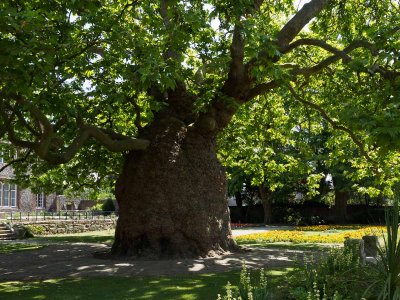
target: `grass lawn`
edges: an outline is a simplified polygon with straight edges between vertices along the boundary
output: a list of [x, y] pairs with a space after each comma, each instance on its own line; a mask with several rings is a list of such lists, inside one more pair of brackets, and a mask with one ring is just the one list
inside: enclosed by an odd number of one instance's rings
[[[80, 278], [72, 279], [55, 279], [42, 281], [28, 282], [6, 282], [0, 283], [0, 299], [53, 299], [57, 300], [84, 299], [118, 299], [157, 300], [178, 299], [187, 300], [191, 299], [208, 300], [216, 299], [218, 294], [225, 294], [224, 288], [228, 281], [233, 285], [238, 285], [240, 270], [231, 272], [169, 277], [131, 277], [133, 278], [117, 277]], [[271, 270], [268, 274], [268, 276], [276, 285], [284, 275], [288, 273], [292, 269], [286, 268]]]
[[35, 250], [40, 249], [44, 247], [44, 245], [33, 244], [17, 243], [7, 242], [9, 243], [0, 243], [0, 254], [7, 254], [12, 253], [18, 251]]
[[34, 241], [47, 242], [45, 241], [56, 242], [69, 242], [74, 243], [78, 242], [85, 243], [112, 243], [114, 238], [114, 230], [103, 230], [105, 231], [85, 232], [80, 233], [62, 234], [58, 234], [46, 236], [39, 236], [31, 239]]

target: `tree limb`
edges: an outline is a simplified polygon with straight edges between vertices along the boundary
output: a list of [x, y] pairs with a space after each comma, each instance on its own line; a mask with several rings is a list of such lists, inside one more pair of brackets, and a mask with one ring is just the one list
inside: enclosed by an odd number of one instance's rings
[[351, 58], [347, 54], [358, 48], [365, 48], [369, 50], [373, 55], [377, 54], [377, 50], [374, 44], [367, 41], [358, 40], [353, 42], [344, 49], [342, 50], [336, 49], [337, 54], [331, 56], [323, 60], [317, 64], [311, 67], [296, 69], [292, 71], [292, 75], [296, 76], [299, 75], [309, 76], [318, 72], [330, 65], [344, 58], [346, 60], [343, 62], [347, 63], [351, 61]]
[[337, 55], [341, 56], [342, 59], [347, 60], [351, 58], [347, 56], [347, 55], [340, 50], [330, 45], [324, 41], [322, 40], [311, 38], [303, 38], [297, 40], [281, 49], [281, 53], [287, 53], [296, 48], [300, 46], [317, 46], [327, 51]]
[[28, 149], [24, 156], [20, 158], [17, 158], [12, 160], [8, 163], [2, 167], [0, 169], [0, 173], [7, 168], [16, 163], [22, 162], [27, 160], [27, 159], [32, 152], [33, 151], [32, 149]]
[[277, 44], [281, 50], [283, 48], [290, 43], [307, 24], [322, 11], [325, 6], [331, 0], [313, 0], [308, 3], [304, 4], [303, 6], [280, 31], [277, 36]]
[[298, 95], [290, 84], [288, 86], [289, 90], [294, 98], [298, 101], [304, 105], [313, 109], [316, 111], [318, 111], [321, 115], [333, 128], [347, 133], [359, 149], [362, 155], [370, 162], [374, 162], [365, 149], [363, 144], [352, 130], [336, 121], [334, 121], [322, 107], [312, 102], [308, 101], [304, 99]]
[[144, 150], [150, 145], [150, 141], [142, 139], [134, 139], [127, 137], [125, 139], [121, 139], [122, 135], [115, 133], [114, 138], [117, 134], [119, 139], [114, 139], [109, 135], [112, 135], [110, 130], [106, 130], [109, 132], [108, 134], [103, 130], [94, 126], [88, 125], [82, 125], [79, 133], [71, 144], [64, 151], [55, 153], [53, 152], [49, 152], [41, 158], [53, 164], [62, 164], [67, 162], [73, 158], [74, 156], [83, 146], [90, 138], [93, 138], [110, 151], [115, 152], [121, 152], [135, 150]]
[[257, 96], [264, 94], [269, 91], [279, 86], [278, 82], [274, 80], [269, 82], [259, 84], [250, 89], [245, 98], [246, 99], [245, 101], [247, 102], [251, 100]]
[[[276, 39], [273, 43], [277, 46], [277, 50], [281, 53], [287, 48], [289, 44], [308, 23], [316, 16], [320, 13], [325, 6], [330, 0], [313, 0], [304, 5], [283, 27], [277, 35]], [[275, 62], [279, 60], [279, 55], [275, 54], [271, 56], [267, 51], [261, 50], [256, 57], [252, 58], [246, 65], [247, 73], [250, 73], [251, 68], [264, 60], [268, 60], [272, 62]]]
[[141, 110], [139, 106], [133, 97], [126, 97], [126, 100], [133, 106], [135, 113], [135, 118], [134, 123], [138, 130], [139, 131], [143, 130], [142, 129], [141, 120]]

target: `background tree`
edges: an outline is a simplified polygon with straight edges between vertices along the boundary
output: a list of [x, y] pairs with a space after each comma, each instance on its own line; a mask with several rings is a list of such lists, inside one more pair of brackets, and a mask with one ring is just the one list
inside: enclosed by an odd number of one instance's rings
[[[87, 174], [101, 172], [103, 165], [114, 166], [119, 174], [115, 188], [120, 211], [112, 253], [118, 255], [184, 256], [209, 254], [234, 248], [226, 202], [226, 178], [215, 152], [216, 136], [224, 130], [239, 107], [266, 94], [286, 95], [319, 111], [324, 108], [331, 125], [354, 133], [353, 140], [366, 155], [377, 139], [380, 144], [395, 147], [398, 142], [388, 133], [382, 141], [379, 133], [392, 128], [396, 118], [387, 118], [387, 112], [397, 117], [399, 29], [391, 24], [399, 24], [399, 5], [394, 1], [346, 1], [312, 0], [297, 10], [290, 0], [247, 1], [107, 1], [103, 0], [59, 2], [55, 1], [22, 1], [7, 0], [0, 3], [0, 125], [0, 136], [21, 149], [21, 155], [32, 164], [32, 170], [43, 161], [45, 170], [61, 164], [74, 163]], [[363, 121], [358, 109], [364, 105], [368, 108], [377, 104], [374, 125]], [[365, 145], [360, 144], [356, 133], [366, 131], [370, 139]], [[332, 94], [341, 82], [354, 85], [350, 89]], [[372, 92], [368, 96], [359, 92], [362, 87]], [[349, 118], [349, 112], [357, 113], [358, 118]], [[116, 154], [106, 153], [100, 146]]]

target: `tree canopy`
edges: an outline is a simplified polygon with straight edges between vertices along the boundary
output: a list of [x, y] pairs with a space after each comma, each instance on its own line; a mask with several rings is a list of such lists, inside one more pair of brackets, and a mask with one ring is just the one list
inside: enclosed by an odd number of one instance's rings
[[[398, 1], [358, 0], [313, 0], [306, 4], [288, 0], [194, 1], [124, 1], [118, 0], [60, 1], [4, 0], [0, 5], [0, 123], [0, 138], [20, 148], [18, 175], [22, 181], [29, 168], [30, 180], [36, 176], [38, 183], [72, 181], [78, 176], [82, 187], [104, 180], [113, 182], [121, 167], [123, 152], [146, 149], [152, 140], [139, 134], [160, 115], [170, 113], [187, 124], [211, 131], [224, 128], [240, 105], [251, 102], [246, 112], [240, 111], [237, 118], [243, 118], [246, 132], [251, 132], [253, 126], [270, 122], [272, 127], [281, 126], [278, 113], [282, 106], [277, 99], [285, 99], [286, 118], [305, 113], [304, 107], [318, 112], [331, 127], [346, 133], [361, 154], [354, 163], [364, 167], [364, 172], [392, 174], [398, 158], [400, 128], [399, 119], [400, 80], [399, 71], [400, 10]], [[271, 153], [266, 145], [251, 145], [241, 153], [259, 166], [257, 156], [265, 160]], [[288, 139], [292, 125], [286, 124], [286, 133], [280, 137], [266, 134], [263, 138], [270, 144], [275, 139]], [[293, 160], [284, 162], [288, 166], [302, 168]], [[267, 103], [271, 106], [263, 112], [255, 109]], [[277, 149], [275, 153], [285, 160], [285, 151]], [[237, 136], [233, 127], [229, 129], [233, 139]], [[277, 165], [269, 165], [268, 169], [279, 169]], [[267, 170], [268, 176], [275, 176]]]

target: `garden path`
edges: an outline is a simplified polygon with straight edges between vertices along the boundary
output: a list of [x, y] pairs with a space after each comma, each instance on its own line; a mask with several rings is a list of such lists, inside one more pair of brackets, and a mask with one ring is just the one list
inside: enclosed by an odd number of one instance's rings
[[297, 261], [301, 262], [307, 251], [276, 249], [255, 249], [251, 251], [239, 253], [231, 253], [216, 257], [197, 259], [157, 260], [109, 259], [100, 259], [93, 256], [94, 252], [107, 250], [110, 246], [105, 244], [79, 243], [58, 243], [49, 245], [41, 249], [16, 252], [9, 254], [0, 254], [0, 281], [21, 280], [43, 280], [53, 278], [96, 276], [154, 276], [165, 275], [169, 276], [177, 275], [222, 272], [240, 268], [244, 259], [249, 267], [262, 268], [292, 266]]
[[268, 226], [254, 227], [244, 228], [236, 229], [232, 230], [232, 235], [235, 237], [242, 235], [257, 233], [266, 232], [276, 230], [291, 230], [295, 228], [296, 227], [290, 226], [272, 226], [266, 225]]

